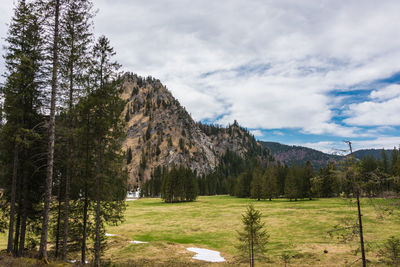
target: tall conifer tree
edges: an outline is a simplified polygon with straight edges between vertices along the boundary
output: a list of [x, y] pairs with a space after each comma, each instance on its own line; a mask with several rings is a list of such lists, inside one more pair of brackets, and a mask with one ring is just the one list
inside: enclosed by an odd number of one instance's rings
[[[126, 187], [126, 184], [116, 184], [115, 177], [121, 177], [122, 166], [125, 166], [125, 158], [120, 156], [120, 151], [124, 134], [124, 123], [121, 119], [121, 114], [125, 104], [120, 98], [121, 91], [117, 72], [119, 68], [119, 64], [111, 60], [115, 53], [107, 37], [101, 36], [94, 47], [92, 56], [93, 62], [91, 69], [91, 75], [90, 85], [93, 90], [90, 95], [93, 115], [95, 119], [93, 123], [95, 147], [96, 179], [96, 191], [95, 195], [96, 205], [95, 257], [94, 262], [94, 266], [100, 266], [101, 247], [102, 233], [101, 229], [104, 222], [101, 202], [106, 200], [111, 201], [124, 200]], [[110, 196], [116, 197], [110, 200]], [[114, 191], [114, 195], [109, 193]], [[107, 191], [107, 198], [105, 189]]]
[[64, 15], [61, 20], [60, 25], [61, 36], [60, 41], [60, 67], [61, 85], [62, 91], [65, 95], [66, 111], [67, 116], [65, 128], [66, 138], [66, 148], [67, 152], [66, 165], [65, 185], [64, 228], [63, 240], [62, 259], [65, 260], [67, 255], [68, 236], [69, 224], [70, 189], [71, 179], [73, 175], [72, 164], [74, 153], [73, 149], [75, 122], [74, 107], [79, 96], [85, 84], [84, 76], [88, 67], [89, 58], [89, 51], [92, 35], [91, 31], [93, 14], [91, 1], [87, 0], [67, 0]]
[[263, 192], [263, 197], [270, 200], [271, 201], [274, 197], [278, 196], [278, 192], [277, 175], [277, 171], [276, 167], [270, 166], [268, 166], [264, 173], [263, 178], [263, 182], [262, 186]]
[[47, 169], [45, 187], [45, 191], [43, 215], [39, 253], [39, 258], [40, 258], [47, 262], [47, 248], [49, 224], [50, 207], [51, 203], [53, 174], [54, 156], [55, 134], [55, 128], [56, 106], [58, 85], [59, 63], [60, 23], [62, 7], [64, 0], [45, 0], [41, 3], [41, 7], [48, 21], [48, 31], [47, 38], [51, 40], [50, 45], [48, 48], [48, 57], [50, 61], [51, 76], [50, 83], [51, 87], [50, 110], [48, 125], [48, 141], [47, 164]]
[[[41, 29], [35, 6], [22, 0], [16, 5], [14, 16], [10, 24], [8, 33], [5, 59], [7, 71], [6, 74], [7, 80], [3, 89], [4, 99], [4, 110], [6, 123], [2, 131], [2, 138], [3, 144], [9, 143], [13, 145], [10, 166], [11, 185], [10, 188], [10, 214], [8, 244], [7, 251], [10, 253], [13, 249], [15, 254], [21, 255], [24, 250], [25, 235], [28, 207], [28, 186], [29, 178], [26, 172], [28, 168], [21, 168], [20, 165], [25, 163], [27, 159], [31, 157], [31, 148], [32, 140], [38, 137], [36, 130], [37, 123], [40, 121], [39, 112], [42, 104], [41, 93], [40, 89], [42, 84], [41, 65], [43, 61], [43, 44], [41, 36]], [[18, 222], [14, 229], [14, 222], [16, 209], [17, 195], [17, 191], [19, 192], [18, 209]], [[19, 169], [24, 170], [23, 174], [19, 173]], [[15, 230], [15, 238], [12, 238]]]

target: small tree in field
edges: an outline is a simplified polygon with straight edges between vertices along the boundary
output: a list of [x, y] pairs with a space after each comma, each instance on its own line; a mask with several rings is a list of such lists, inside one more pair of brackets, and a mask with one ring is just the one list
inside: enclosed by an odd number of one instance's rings
[[400, 239], [393, 236], [392, 236], [384, 243], [383, 247], [379, 250], [378, 255], [379, 257], [383, 258], [384, 262], [389, 265], [392, 266], [396, 267], [400, 266]]
[[264, 254], [266, 250], [266, 246], [268, 242], [269, 236], [268, 232], [264, 229], [265, 223], [261, 223], [261, 215], [260, 211], [256, 210], [253, 205], [248, 205], [246, 212], [242, 216], [242, 221], [244, 225], [243, 231], [238, 231], [238, 238], [240, 243], [237, 247], [240, 251], [245, 259], [249, 261], [250, 267], [254, 267], [255, 260], [264, 258]]

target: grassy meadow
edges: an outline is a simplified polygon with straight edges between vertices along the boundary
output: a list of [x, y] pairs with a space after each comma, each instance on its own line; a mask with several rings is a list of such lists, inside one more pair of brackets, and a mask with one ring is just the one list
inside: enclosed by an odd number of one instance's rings
[[[267, 259], [256, 266], [285, 266], [282, 258], [283, 254], [290, 255], [290, 266], [361, 266], [360, 262], [356, 261], [360, 254], [355, 255], [358, 245], [358, 235], [352, 240], [345, 243], [326, 234], [347, 217], [356, 220], [356, 206], [349, 201], [338, 198], [291, 202], [285, 199], [269, 201], [265, 200], [259, 201], [248, 199], [243, 199], [227, 196], [199, 197], [196, 202], [167, 204], [156, 198], [148, 199], [142, 199], [127, 202], [125, 222], [117, 226], [107, 226], [107, 233], [116, 235], [107, 237], [110, 242], [103, 258], [117, 266], [247, 266], [240, 262], [236, 248], [237, 240], [236, 231], [242, 228], [241, 216], [250, 202], [264, 214], [262, 218], [270, 235], [268, 246]], [[386, 266], [377, 259], [377, 252], [383, 241], [392, 235], [400, 236], [400, 217], [397, 211], [390, 216], [386, 215], [380, 218], [381, 212], [369, 199], [363, 199], [362, 204], [363, 219], [367, 252], [367, 257], [370, 262], [369, 266]], [[188, 247], [206, 248], [219, 251], [228, 262], [222, 263], [209, 263], [192, 259], [195, 253], [187, 251]], [[0, 239], [1, 248], [6, 248], [6, 234], [1, 234]], [[134, 240], [149, 242], [144, 244], [130, 244]], [[374, 200], [375, 205], [383, 200]]]
[[[196, 202], [186, 203], [167, 204], [158, 199], [142, 199], [135, 201], [127, 202], [126, 221], [121, 225], [108, 228], [106, 232], [117, 236], [109, 237], [110, 245], [105, 257], [116, 263], [127, 263], [151, 266], [167, 265], [172, 266], [202, 265], [217, 266], [240, 266], [235, 246], [237, 242], [237, 236], [236, 231], [242, 228], [241, 215], [249, 203], [254, 203], [255, 207], [263, 213], [263, 220], [270, 235], [267, 254], [269, 258], [258, 266], [284, 266], [282, 259], [282, 254], [291, 255], [290, 266], [345, 266], [355, 263], [351, 266], [360, 266], [359, 262], [355, 262], [361, 255], [354, 252], [358, 249], [358, 235], [354, 240], [344, 243], [339, 239], [330, 237], [327, 233], [336, 225], [341, 224], [342, 220], [347, 217], [356, 220], [356, 206], [343, 199], [320, 199], [309, 201], [303, 201], [291, 202], [285, 199], [269, 201], [258, 201], [227, 196], [210, 196], [208, 197], [199, 197]], [[380, 219], [382, 212], [369, 199], [362, 200], [365, 237], [367, 244], [367, 256], [372, 265], [383, 266], [376, 255], [380, 245], [390, 236], [400, 234], [400, 218], [398, 212]], [[205, 248], [219, 251], [227, 261], [226, 263], [206, 263], [190, 258], [195, 254], [186, 250], [187, 247], [194, 247]], [[148, 244], [128, 244], [132, 240], [146, 241]]]

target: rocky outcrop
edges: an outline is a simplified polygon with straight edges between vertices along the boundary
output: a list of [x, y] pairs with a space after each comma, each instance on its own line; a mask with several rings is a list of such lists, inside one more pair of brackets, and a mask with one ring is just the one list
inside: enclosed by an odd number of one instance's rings
[[127, 138], [124, 144], [124, 148], [132, 151], [132, 160], [128, 163], [129, 185], [133, 187], [150, 178], [152, 169], [159, 166], [183, 165], [190, 168], [198, 174], [206, 174], [213, 170], [217, 165], [221, 156], [228, 150], [235, 152], [243, 157], [251, 149], [255, 147], [268, 151], [255, 141], [254, 137], [236, 123], [226, 128], [196, 123], [187, 112], [160, 81], [151, 77], [143, 78], [127, 72], [124, 77], [122, 98], [127, 101], [124, 114], [127, 125]]

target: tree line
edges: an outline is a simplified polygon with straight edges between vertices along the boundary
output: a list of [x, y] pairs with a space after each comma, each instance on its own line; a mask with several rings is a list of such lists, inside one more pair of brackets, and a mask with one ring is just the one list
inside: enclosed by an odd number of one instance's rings
[[151, 175], [151, 179], [145, 182], [143, 188], [141, 192], [142, 196], [149, 197], [159, 196], [167, 203], [180, 202], [195, 201], [199, 193], [198, 185], [195, 173], [188, 168], [182, 166], [176, 167], [174, 164], [171, 168], [163, 167], [156, 167]]
[[[257, 166], [255, 168], [246, 170], [232, 180], [233, 185], [229, 194], [240, 197], [250, 197], [258, 199], [271, 199], [277, 197], [285, 197], [291, 200], [319, 197], [351, 196], [354, 192], [354, 187], [347, 176], [348, 165], [347, 161], [337, 163], [331, 162], [326, 166], [320, 167], [316, 172], [309, 161], [304, 166], [293, 164], [290, 166], [274, 163], [263, 169]], [[397, 195], [400, 191], [400, 159], [398, 149], [394, 147], [390, 159], [388, 158], [385, 150], [382, 150], [380, 159], [370, 156], [365, 156], [359, 160], [355, 159], [353, 165], [359, 175], [359, 182], [363, 196], [380, 197], [385, 197], [391, 195]]]
[[[121, 118], [125, 103], [120, 98], [121, 78], [118, 70], [120, 65], [112, 59], [115, 53], [105, 35], [95, 40], [93, 33], [94, 10], [92, 0], [20, 0], [16, 3], [7, 34], [4, 57], [6, 66], [5, 81], [1, 86], [0, 163], [0, 186], [3, 190], [0, 204], [4, 214], [10, 214], [1, 218], [0, 230], [8, 230], [7, 252], [17, 257], [36, 254], [47, 263], [49, 257], [67, 260], [69, 252], [80, 251], [82, 264], [86, 262], [88, 252], [94, 255], [93, 265], [100, 266], [100, 259], [106, 244], [104, 233], [105, 224], [122, 222], [126, 192], [126, 156], [120, 152], [125, 135], [124, 122]], [[53, 247], [48, 253], [48, 242]]]
[[[333, 162], [316, 170], [309, 161], [302, 165], [293, 164], [289, 166], [273, 160], [263, 164], [256, 157], [249, 153], [242, 157], [231, 151], [227, 151], [214, 171], [209, 174], [196, 176], [197, 186], [199, 195], [208, 195], [229, 194], [233, 196], [272, 200], [273, 198], [284, 197], [291, 200], [308, 199], [315, 197], [326, 197], [349, 196], [353, 194], [353, 186], [346, 175], [346, 162]], [[355, 160], [354, 164], [360, 174], [363, 196], [380, 196], [384, 197], [389, 194], [396, 194], [400, 192], [400, 159], [398, 150], [396, 147], [389, 158], [384, 150], [382, 150], [380, 159], [370, 156], [365, 156], [360, 160]], [[161, 175], [160, 168], [156, 168], [150, 180], [144, 183], [144, 196], [154, 197], [159, 196], [163, 197], [162, 187], [164, 183], [165, 176]], [[180, 167], [183, 171], [185, 168]]]

